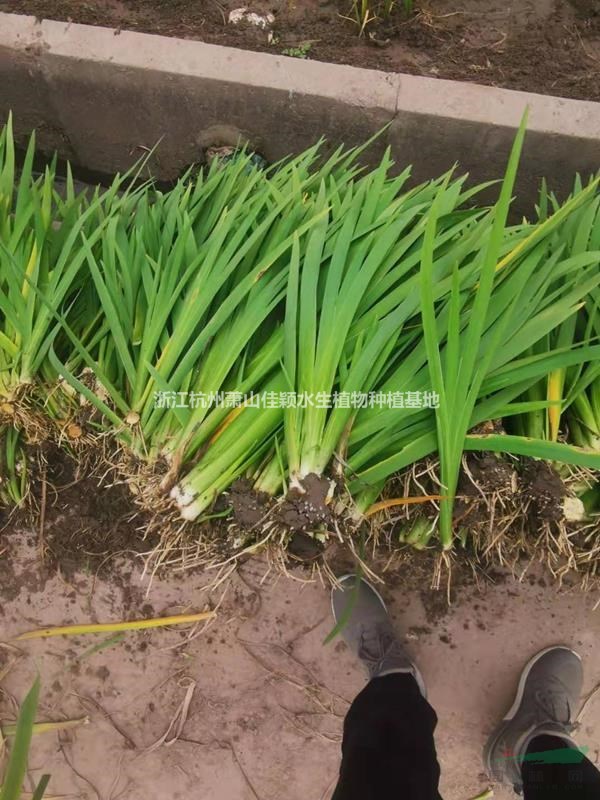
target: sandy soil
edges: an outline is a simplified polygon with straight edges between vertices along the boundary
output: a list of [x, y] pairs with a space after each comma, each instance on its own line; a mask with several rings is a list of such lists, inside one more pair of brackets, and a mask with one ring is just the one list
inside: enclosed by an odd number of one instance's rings
[[[43, 681], [38, 720], [89, 719], [88, 723], [72, 730], [36, 736], [30, 760], [32, 782], [44, 772], [51, 772], [50, 794], [73, 798], [145, 800], [172, 798], [207, 800], [324, 800], [331, 796], [339, 761], [339, 746], [344, 712], [364, 683], [364, 674], [340, 641], [322, 645], [331, 627], [328, 590], [318, 582], [305, 583], [302, 571], [287, 579], [268, 571], [266, 563], [258, 558], [243, 565], [227, 586], [208, 592], [202, 574], [177, 574], [151, 584], [141, 578], [141, 563], [118, 562], [110, 582], [81, 572], [67, 580], [58, 575], [50, 578], [40, 569], [32, 536], [19, 531], [2, 538], [4, 576], [0, 581], [0, 643], [30, 628], [75, 622], [116, 620], [218, 607], [218, 618], [207, 627], [128, 634], [122, 641], [91, 653], [89, 649], [108, 637], [57, 638], [21, 644], [18, 651], [0, 647], [0, 676], [10, 666], [0, 685], [0, 720], [11, 720], [38, 668]], [[392, 570], [382, 591], [400, 631], [423, 672], [440, 720], [436, 742], [443, 768], [442, 791], [446, 800], [468, 800], [488, 786], [479, 755], [487, 734], [511, 701], [519, 669], [532, 653], [549, 644], [563, 642], [575, 646], [584, 657], [587, 694], [600, 680], [600, 612], [592, 609], [598, 597], [568, 586], [560, 593], [541, 574], [528, 570], [521, 582], [496, 574], [494, 583], [483, 579], [479, 588], [463, 579], [448, 609], [444, 595], [416, 582], [414, 565], [404, 564]], [[583, 713], [578, 739], [598, 762], [600, 737], [600, 697], [593, 694]], [[177, 725], [185, 699], [191, 700], [180, 730]], [[497, 788], [495, 800], [509, 800], [513, 793]]]

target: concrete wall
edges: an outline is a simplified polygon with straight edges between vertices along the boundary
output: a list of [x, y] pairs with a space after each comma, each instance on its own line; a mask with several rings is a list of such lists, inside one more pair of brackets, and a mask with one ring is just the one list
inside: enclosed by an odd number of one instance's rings
[[560, 194], [569, 190], [575, 171], [587, 174], [600, 169], [600, 104], [515, 92], [469, 84], [388, 73], [232, 49], [185, 40], [50, 21], [37, 22], [33, 17], [0, 14], [0, 119], [12, 108], [19, 137], [37, 127], [40, 145], [90, 169], [111, 172], [125, 168], [162, 138], [152, 169], [160, 178], [174, 178], [185, 166], [201, 158], [202, 147], [233, 128], [242, 130], [270, 161], [301, 150], [323, 135], [333, 144], [358, 145], [388, 122], [392, 124], [369, 152], [368, 160], [375, 161], [388, 143], [399, 166], [414, 163], [414, 176], [421, 179], [438, 175], [457, 161], [478, 181], [500, 178], [515, 130], [526, 106], [530, 109], [529, 131], [520, 173], [519, 204], [524, 210], [535, 197], [542, 175]]

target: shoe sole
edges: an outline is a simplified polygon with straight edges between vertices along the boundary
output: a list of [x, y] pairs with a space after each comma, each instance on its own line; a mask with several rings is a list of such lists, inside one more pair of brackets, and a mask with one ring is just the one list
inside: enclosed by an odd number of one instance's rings
[[544, 649], [536, 654], [524, 667], [521, 674], [514, 702], [499, 724], [490, 736], [484, 750], [484, 764], [489, 776], [493, 778], [494, 776], [491, 766], [491, 755], [497, 743], [507, 726], [514, 718], [520, 707], [522, 702], [525, 684], [534, 665], [547, 653], [557, 649], [562, 649], [567, 650], [577, 657], [581, 661], [580, 655], [570, 648], [562, 645], [555, 645]]
[[[414, 676], [423, 697], [427, 699], [427, 693], [425, 683], [422, 675], [415, 663], [411, 661], [413, 672], [409, 673]], [[364, 580], [377, 597], [385, 612], [389, 614], [386, 604], [378, 590], [369, 582], [361, 578], [359, 579]], [[333, 592], [332, 590], [330, 600], [332, 613], [336, 626], [338, 622], [333, 602]], [[337, 579], [340, 584], [345, 580], [349, 578], [356, 578], [356, 574], [350, 573], [340, 577]]]

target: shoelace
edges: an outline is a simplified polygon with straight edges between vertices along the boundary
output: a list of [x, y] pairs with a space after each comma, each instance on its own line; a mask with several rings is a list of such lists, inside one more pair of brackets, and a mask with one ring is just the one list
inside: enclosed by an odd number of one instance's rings
[[536, 691], [535, 696], [536, 703], [546, 716], [551, 720], [559, 724], [569, 731], [573, 730], [574, 724], [571, 720], [572, 710], [569, 701], [568, 695], [562, 683], [557, 679], [553, 679], [550, 685]]
[[361, 633], [359, 648], [359, 656], [367, 665], [370, 671], [377, 670], [381, 663], [390, 653], [396, 643], [396, 638], [387, 631], [380, 628], [380, 627], [369, 627], [364, 629]]

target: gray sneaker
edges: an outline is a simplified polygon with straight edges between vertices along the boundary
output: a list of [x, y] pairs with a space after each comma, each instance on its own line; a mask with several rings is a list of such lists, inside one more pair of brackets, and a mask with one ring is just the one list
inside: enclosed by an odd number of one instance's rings
[[563, 739], [566, 747], [577, 748], [569, 734], [574, 728], [575, 712], [579, 702], [583, 679], [583, 671], [580, 657], [567, 646], [554, 646], [541, 651], [525, 666], [520, 679], [514, 703], [488, 741], [484, 751], [484, 762], [488, 773], [493, 780], [512, 785], [518, 791], [522, 788], [521, 765], [528, 746], [534, 736], [549, 735]]
[[341, 587], [332, 589], [332, 609], [335, 622], [345, 621], [340, 634], [349, 647], [363, 663], [371, 679], [394, 673], [409, 673], [415, 677], [422, 695], [427, 696], [421, 674], [406, 653], [395, 633], [384, 602], [375, 588], [362, 578], [357, 579], [355, 575], [345, 575], [338, 580]]

